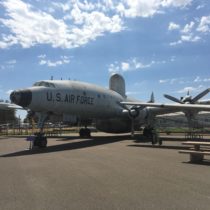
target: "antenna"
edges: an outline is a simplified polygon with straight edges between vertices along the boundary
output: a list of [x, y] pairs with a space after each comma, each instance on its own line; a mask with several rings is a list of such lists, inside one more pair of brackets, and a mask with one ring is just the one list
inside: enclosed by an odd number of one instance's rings
[[51, 76], [51, 80], [53, 80], [53, 76]]

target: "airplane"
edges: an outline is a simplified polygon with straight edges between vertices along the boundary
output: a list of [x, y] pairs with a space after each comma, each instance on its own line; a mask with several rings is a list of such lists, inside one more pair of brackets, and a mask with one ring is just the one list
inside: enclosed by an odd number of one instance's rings
[[[76, 116], [82, 119], [94, 119], [98, 130], [109, 133], [124, 133], [131, 132], [132, 137], [134, 135], [134, 131], [141, 126], [145, 125], [143, 132], [143, 134], [151, 138], [153, 144], [157, 143], [158, 139], [158, 136], [155, 128], [156, 126], [155, 116], [163, 114], [189, 110], [204, 111], [210, 111], [210, 105], [182, 104], [160, 104], [154, 103], [154, 96], [152, 93], [150, 101], [146, 103], [136, 100], [131, 99], [126, 96], [125, 85], [125, 79], [119, 74], [114, 74], [110, 76], [109, 85], [109, 89], [92, 84], [78, 81], [62, 80], [45, 80], [36, 82], [32, 87], [16, 90], [11, 93], [10, 98], [12, 102], [35, 113], [38, 113], [39, 118], [38, 125], [40, 132], [35, 135], [34, 146], [41, 147], [47, 147], [47, 139], [43, 131], [44, 125], [50, 115], [55, 115], [72, 116], [73, 120]], [[90, 136], [90, 130], [86, 127], [81, 129], [79, 133], [81, 137]], [[161, 139], [158, 144], [162, 144]]]
[[210, 104], [210, 100], [198, 100], [200, 99], [210, 92], [210, 88], [207, 88], [207, 89], [203, 91], [194, 97], [192, 99], [192, 97], [189, 93], [189, 91], [188, 91], [186, 96], [182, 97], [180, 97], [180, 99], [177, 98], [173, 96], [166, 94], [164, 94], [164, 97], [174, 102], [176, 102], [182, 104]]
[[[164, 97], [174, 102], [176, 102], [180, 104], [210, 104], [210, 100], [199, 100], [210, 92], [210, 88], [205, 89], [205, 90], [198, 94], [194, 97], [192, 97], [189, 93], [189, 89], [186, 96], [182, 97], [179, 99], [173, 96], [166, 94], [164, 94]], [[198, 111], [192, 110], [188, 110], [184, 112], [184, 113], [186, 117], [188, 122], [189, 130], [192, 130], [195, 126], [197, 122], [196, 121], [196, 117], [198, 113]]]
[[0, 110], [4, 110], [19, 109], [24, 109], [22, 107], [11, 103], [8, 102], [10, 101], [5, 101], [5, 102], [2, 100], [0, 100]]

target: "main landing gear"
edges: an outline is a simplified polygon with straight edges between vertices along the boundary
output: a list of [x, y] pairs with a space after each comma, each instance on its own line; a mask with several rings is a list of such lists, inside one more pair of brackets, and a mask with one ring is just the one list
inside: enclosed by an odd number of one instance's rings
[[159, 143], [157, 144], [162, 145], [162, 139], [160, 138], [159, 137], [157, 132], [155, 128], [151, 127], [145, 127], [143, 131], [143, 135], [150, 139], [152, 144], [153, 145]]
[[79, 132], [80, 137], [83, 138], [90, 138], [91, 137], [91, 133], [90, 129], [86, 128], [81, 128]]

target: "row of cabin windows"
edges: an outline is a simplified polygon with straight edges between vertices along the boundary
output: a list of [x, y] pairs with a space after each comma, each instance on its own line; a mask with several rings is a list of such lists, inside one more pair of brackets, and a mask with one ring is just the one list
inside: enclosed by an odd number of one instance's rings
[[55, 88], [55, 85], [53, 83], [42, 81], [34, 83], [33, 87], [34, 86], [41, 86], [48, 87]]

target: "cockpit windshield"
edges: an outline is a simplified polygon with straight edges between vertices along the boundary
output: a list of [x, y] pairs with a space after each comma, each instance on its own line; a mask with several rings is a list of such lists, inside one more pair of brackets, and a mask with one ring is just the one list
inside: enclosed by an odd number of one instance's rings
[[42, 81], [34, 83], [33, 87], [34, 86], [41, 86], [48, 87], [55, 88], [55, 85], [53, 83]]

